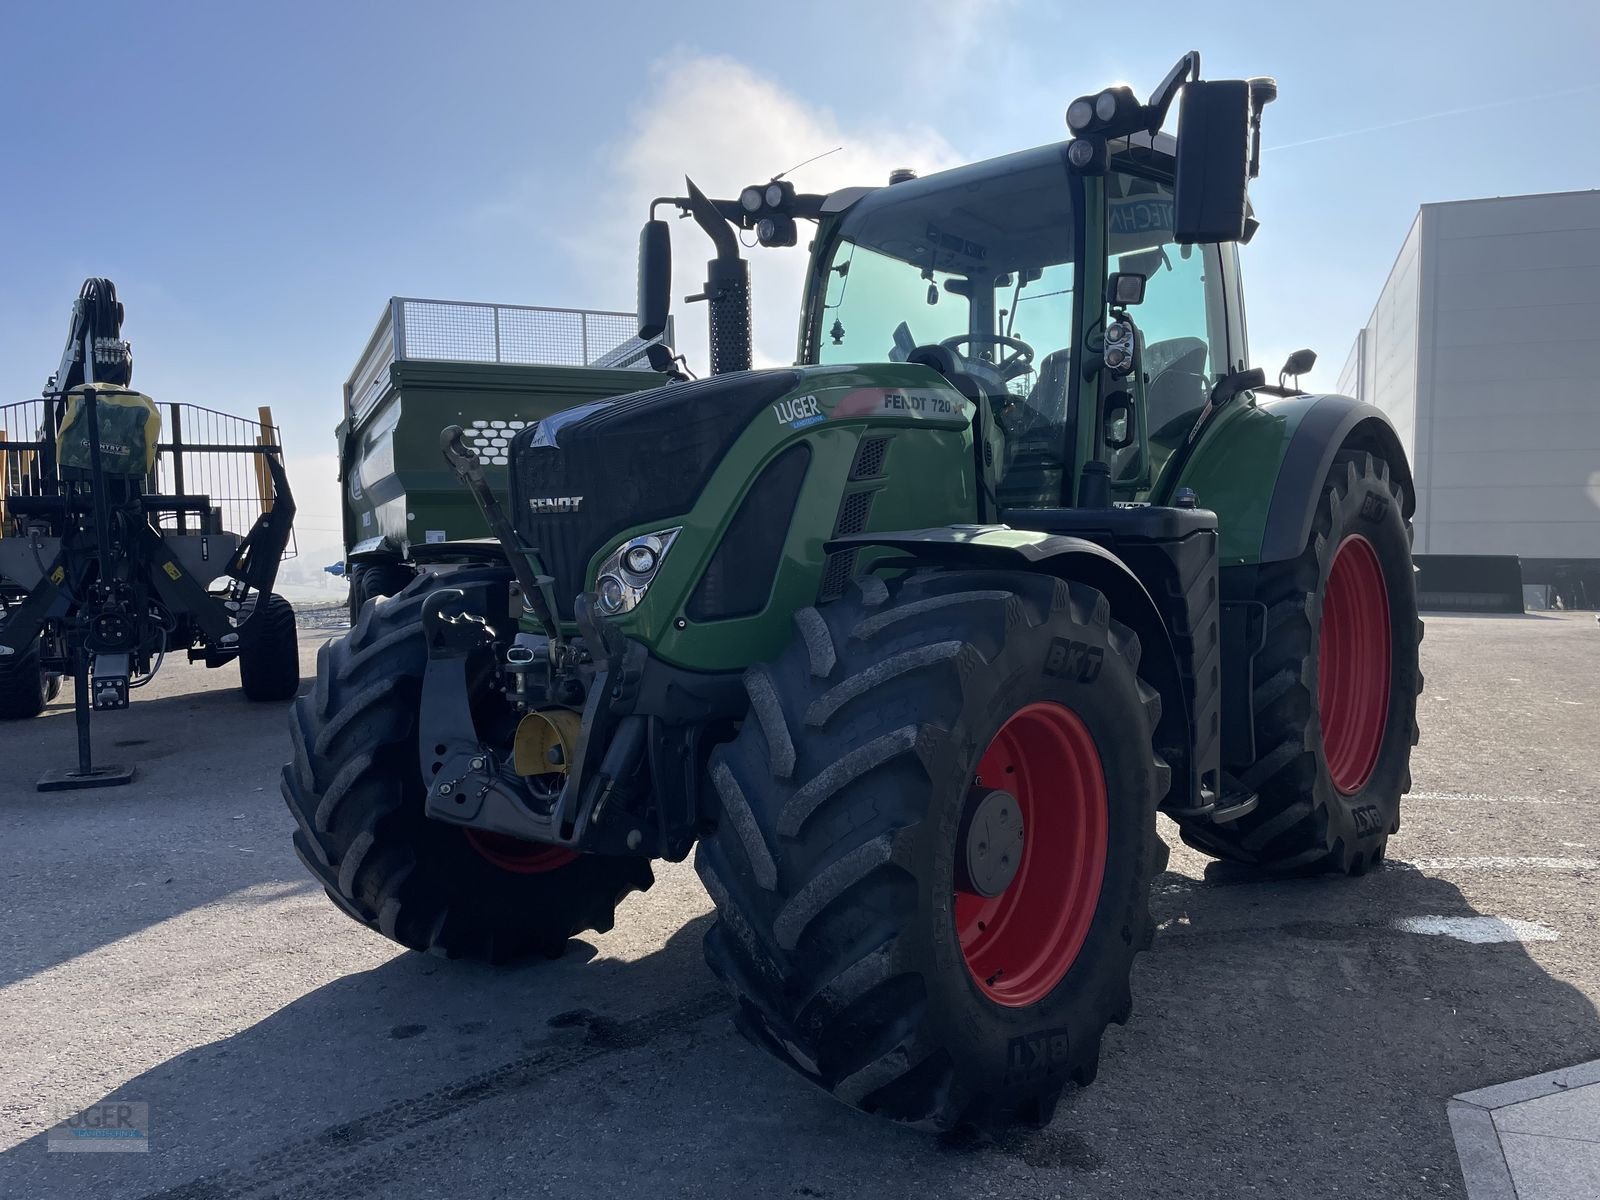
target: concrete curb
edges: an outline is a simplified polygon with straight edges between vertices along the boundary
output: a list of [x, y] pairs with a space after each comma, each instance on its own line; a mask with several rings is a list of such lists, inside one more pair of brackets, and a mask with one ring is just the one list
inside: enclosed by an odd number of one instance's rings
[[[1600, 1087], [1600, 1059], [1539, 1075], [1458, 1094], [1447, 1103], [1447, 1112], [1469, 1200], [1517, 1200], [1518, 1192], [1494, 1115], [1495, 1111], [1589, 1087]], [[1600, 1128], [1596, 1128], [1596, 1142], [1600, 1142]]]

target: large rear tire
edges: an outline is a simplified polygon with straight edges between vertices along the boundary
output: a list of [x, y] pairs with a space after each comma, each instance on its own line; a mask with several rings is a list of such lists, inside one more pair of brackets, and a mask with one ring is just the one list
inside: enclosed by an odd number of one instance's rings
[[888, 585], [865, 578], [838, 602], [796, 613], [798, 636], [776, 661], [746, 672], [751, 711], [734, 741], [714, 751], [708, 770], [718, 828], [701, 842], [696, 864], [720, 917], [705, 939], [708, 962], [738, 998], [740, 1030], [813, 1082], [856, 1108], [932, 1129], [1047, 1120], [1065, 1083], [1092, 1080], [1105, 1027], [1129, 1017], [1131, 961], [1152, 937], [1147, 893], [1165, 855], [1153, 822], [1168, 770], [1151, 749], [1160, 698], [1138, 679], [1139, 643], [1092, 587], [1024, 573], [928, 570]]
[[28, 719], [39, 715], [59, 691], [60, 677], [48, 675], [42, 670], [40, 663], [40, 642], [36, 638], [28, 650], [11, 661], [0, 660], [0, 720]]
[[583, 855], [430, 820], [424, 814], [425, 792], [417, 751], [420, 697], [427, 656], [421, 613], [424, 596], [438, 587], [469, 583], [504, 574], [488, 567], [423, 574], [394, 599], [366, 606], [352, 632], [321, 647], [316, 686], [294, 706], [290, 720], [295, 759], [282, 770], [282, 793], [299, 826], [293, 837], [295, 851], [341, 910], [363, 925], [414, 950], [500, 962], [561, 953], [568, 939], [587, 930], [609, 931], [620, 899], [654, 882], [650, 864], [642, 858]]
[[398, 594], [416, 578], [416, 571], [402, 562], [383, 561], [359, 564], [353, 568], [350, 583], [350, 604], [352, 625], [357, 620], [363, 607], [369, 600], [386, 598]]
[[1254, 812], [1227, 824], [1190, 823], [1181, 830], [1186, 843], [1215, 857], [1278, 871], [1363, 873], [1384, 858], [1388, 836], [1399, 829], [1401, 797], [1411, 789], [1410, 752], [1419, 739], [1415, 705], [1424, 680], [1418, 666], [1421, 634], [1403, 493], [1386, 460], [1361, 450], [1341, 451], [1328, 475], [1305, 552], [1290, 562], [1264, 565], [1257, 594], [1266, 609], [1266, 640], [1255, 661], [1253, 702], [1258, 759], [1241, 778], [1261, 798]]
[[257, 702], [276, 702], [294, 698], [300, 685], [298, 636], [294, 611], [288, 600], [274, 593], [258, 598], [256, 608], [240, 628], [240, 650], [238, 658], [241, 686], [247, 698]]

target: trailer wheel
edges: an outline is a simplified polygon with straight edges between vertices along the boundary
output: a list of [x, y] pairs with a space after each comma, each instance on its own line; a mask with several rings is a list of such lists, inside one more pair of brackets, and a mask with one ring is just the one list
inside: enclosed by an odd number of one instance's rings
[[249, 700], [260, 702], [283, 701], [294, 697], [300, 685], [298, 640], [294, 610], [287, 600], [275, 593], [258, 599], [255, 610], [240, 628], [239, 670], [242, 689]]
[[1417, 615], [1409, 524], [1403, 514], [1403, 495], [1385, 459], [1363, 451], [1341, 451], [1327, 479], [1306, 550], [1294, 561], [1263, 567], [1257, 596], [1267, 609], [1266, 643], [1255, 660], [1253, 701], [1258, 759], [1240, 779], [1261, 797], [1256, 811], [1237, 821], [1219, 825], [1189, 823], [1182, 832], [1189, 845], [1216, 857], [1280, 871], [1363, 873], [1384, 857], [1388, 836], [1399, 829], [1401, 797], [1411, 788], [1410, 753], [1418, 738], [1416, 703], [1423, 681], [1418, 662], [1422, 625]]
[[47, 675], [40, 666], [40, 642], [36, 638], [28, 650], [11, 662], [0, 660], [0, 720], [27, 719], [39, 715], [60, 690], [60, 675]]
[[711, 755], [708, 805], [720, 814], [715, 832], [703, 839], [695, 862], [720, 917], [705, 939], [708, 962], [736, 995], [740, 1030], [811, 1081], [856, 1108], [932, 1129], [1047, 1121], [1065, 1084], [1092, 1081], [1105, 1026], [1129, 1017], [1131, 961], [1150, 942], [1149, 887], [1163, 855], [1153, 819], [1169, 773], [1152, 748], [1160, 697], [1138, 678], [1138, 637], [1114, 619], [1104, 595], [1086, 585], [1015, 572], [926, 571], [889, 585], [866, 578], [839, 602], [797, 612], [798, 635], [777, 660], [745, 674], [751, 710], [735, 739]]
[[350, 585], [351, 620], [353, 625], [367, 601], [395, 596], [416, 578], [416, 572], [409, 566], [400, 562], [380, 561], [357, 565], [352, 571]]
[[411, 949], [504, 963], [532, 955], [559, 956], [569, 939], [587, 930], [610, 931], [617, 904], [629, 893], [652, 885], [652, 868], [645, 858], [577, 854], [427, 819], [416, 743], [427, 648], [421, 618], [424, 597], [436, 588], [506, 576], [497, 568], [470, 567], [421, 575], [390, 603], [366, 606], [352, 632], [321, 647], [316, 685], [291, 710], [294, 760], [282, 770], [281, 791], [298, 824], [293, 840], [295, 851], [339, 908], [359, 923]]

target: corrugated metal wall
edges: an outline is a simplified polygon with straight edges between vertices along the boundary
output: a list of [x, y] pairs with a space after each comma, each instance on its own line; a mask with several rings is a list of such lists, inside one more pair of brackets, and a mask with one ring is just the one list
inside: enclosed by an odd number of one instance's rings
[[1393, 419], [1411, 455], [1419, 492], [1416, 551], [1435, 554], [1512, 554], [1535, 559], [1600, 559], [1600, 191], [1427, 205], [1422, 208], [1340, 379], [1340, 389], [1381, 407]]

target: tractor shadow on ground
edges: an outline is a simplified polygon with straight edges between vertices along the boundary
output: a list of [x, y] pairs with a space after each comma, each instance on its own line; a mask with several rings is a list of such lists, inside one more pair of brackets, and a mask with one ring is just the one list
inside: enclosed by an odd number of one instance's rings
[[127, 710], [95, 714], [92, 730], [94, 763], [134, 765], [136, 778], [125, 786], [39, 793], [34, 784], [46, 770], [76, 767], [76, 732], [70, 685], [40, 718], [0, 726], [7, 748], [0, 777], [0, 877], [14, 880], [5, 903], [9, 925], [0, 943], [0, 987], [219, 899], [261, 884], [310, 885], [288, 847], [289, 818], [278, 792], [278, 768], [289, 752], [286, 703], [252, 703], [235, 687], [140, 698]]
[[[1071, 1128], [1095, 1145], [1119, 1128], [1125, 1134], [1154, 1096], [1163, 1118], [1145, 1123], [1144, 1136], [1194, 1138], [1221, 1157], [1196, 1170], [1222, 1195], [1254, 1190], [1300, 1195], [1342, 1194], [1369, 1188], [1374, 1195], [1459, 1194], [1460, 1176], [1444, 1105], [1452, 1094], [1600, 1056], [1600, 1012], [1583, 992], [1549, 973], [1519, 940], [1476, 942], [1406, 931], [1407, 917], [1461, 918], [1469, 936], [1495, 936], [1493, 916], [1477, 910], [1451, 881], [1393, 862], [1362, 877], [1274, 878], [1246, 868], [1212, 862], [1199, 880], [1169, 872], [1157, 879], [1151, 904], [1159, 928], [1154, 950], [1135, 967], [1136, 1017], [1109, 1042], [1096, 1087], [1070, 1095], [1049, 1134]], [[1167, 1185], [1182, 1194], [1178, 1160]]]
[[[1399, 916], [1479, 916], [1453, 884], [1396, 866], [1359, 879], [1274, 880], [1216, 865], [1199, 880], [1169, 873], [1156, 883], [1157, 944], [1136, 966], [1134, 1020], [1108, 1035], [1098, 1084], [1067, 1095], [1051, 1127], [1039, 1132], [933, 1138], [859, 1116], [814, 1090], [732, 1033], [729, 1001], [701, 963], [702, 915], [639, 959], [589, 961], [595, 950], [580, 940], [564, 960], [504, 970], [404, 954], [311, 992], [246, 1030], [158, 1065], [110, 1094], [151, 1104], [152, 1153], [138, 1156], [44, 1155], [41, 1134], [4, 1157], [33, 1194], [213, 1197], [238, 1194], [322, 1194], [334, 1178], [340, 1195], [503, 1195], [508, 1179], [552, 1178], [589, 1195], [833, 1196], [954, 1194], [997, 1187], [1110, 1195], [1192, 1195], [1196, 1178], [1222, 1196], [1253, 1189], [1303, 1197], [1368, 1189], [1374, 1195], [1460, 1194], [1444, 1102], [1453, 1093], [1600, 1055], [1600, 1018], [1580, 991], [1550, 976], [1518, 942], [1481, 945], [1399, 931]], [[583, 1170], [551, 1177], [552, 1163], [574, 1161]]]
[[[152, 1155], [44, 1155], [41, 1135], [5, 1156], [38, 1175], [36, 1194], [142, 1195], [179, 1186], [173, 1197], [223, 1197], [271, 1180], [293, 1195], [332, 1175], [347, 1195], [498, 1194], [519, 1171], [544, 1171], [553, 1146], [586, 1151], [586, 1194], [672, 1194], [693, 1179], [710, 1195], [918, 1195], [997, 1177], [1027, 1191], [1053, 1170], [1100, 1195], [1189, 1195], [1197, 1177], [1227, 1196], [1279, 1178], [1289, 1195], [1363, 1184], [1384, 1196], [1460, 1189], [1444, 1104], [1451, 1094], [1600, 1055], [1600, 1020], [1584, 994], [1547, 974], [1519, 943], [1477, 944], [1400, 932], [1402, 915], [1478, 916], [1452, 883], [1397, 866], [1358, 879], [1274, 880], [1214, 863], [1202, 879], [1163, 874], [1155, 887], [1158, 940], [1136, 969], [1134, 1021], [1108, 1035], [1098, 1084], [1067, 1095], [1050, 1129], [1029, 1133], [935, 1139], [857, 1116], [796, 1078], [730, 1032], [730, 1004], [702, 964], [698, 946], [710, 917], [699, 917], [642, 958], [590, 962], [595, 948], [579, 940], [562, 961], [501, 969], [406, 954], [313, 991], [247, 1030], [163, 1063], [111, 1094], [151, 1104]], [[1120, 1163], [1140, 1163], [1128, 1189], [1114, 1185]]]

